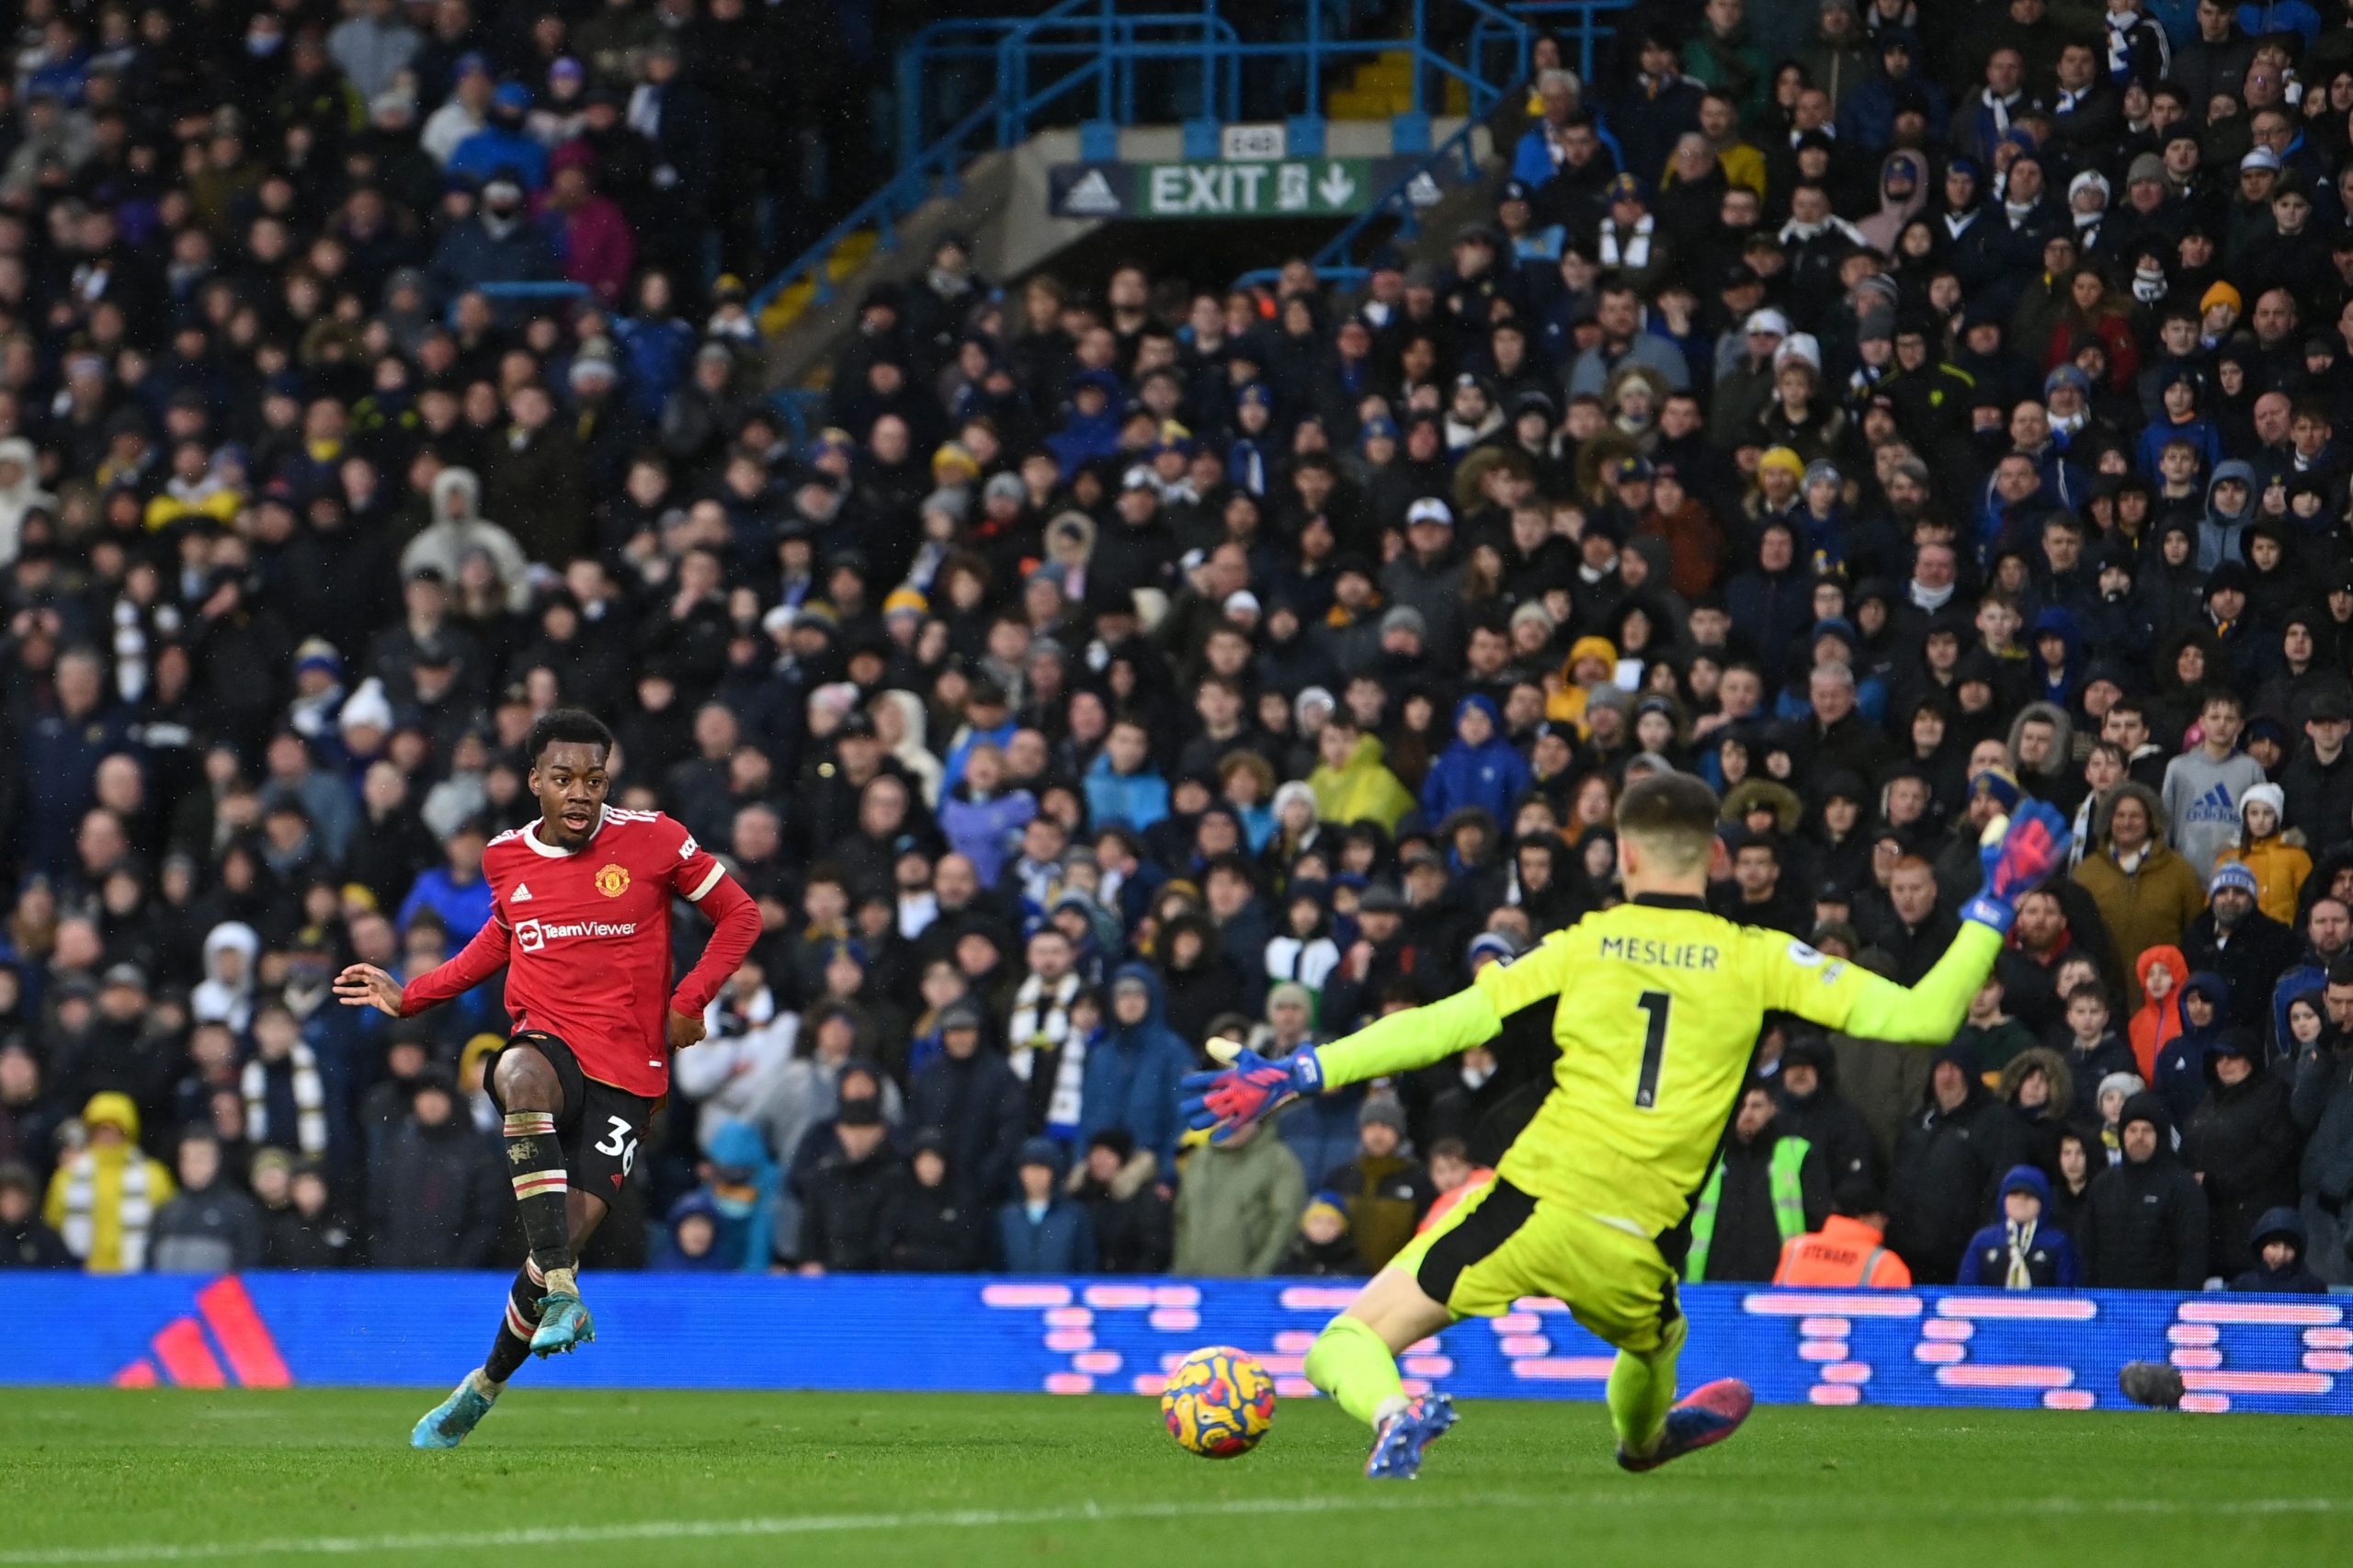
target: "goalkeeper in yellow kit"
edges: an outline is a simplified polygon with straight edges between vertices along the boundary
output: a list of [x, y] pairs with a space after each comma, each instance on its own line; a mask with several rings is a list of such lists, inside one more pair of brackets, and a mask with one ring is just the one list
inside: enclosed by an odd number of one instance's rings
[[1394, 1355], [1464, 1316], [1500, 1315], [1524, 1296], [1552, 1296], [1619, 1352], [1607, 1393], [1622, 1467], [1644, 1471], [1732, 1435], [1752, 1403], [1745, 1384], [1724, 1379], [1675, 1403], [1676, 1361], [1687, 1330], [1674, 1291], [1691, 1211], [1750, 1068], [1764, 1014], [1785, 1010], [1827, 1028], [1929, 1046], [1949, 1042], [1995, 961], [2020, 896], [2066, 859], [2066, 825], [2055, 810], [2037, 802], [1989, 831], [1982, 851], [1986, 879], [1950, 948], [1915, 987], [1905, 989], [1771, 930], [1737, 926], [1707, 912], [1702, 896], [1721, 850], [1714, 793], [1689, 775], [1658, 775], [1630, 786], [1618, 809], [1620, 869], [1628, 903], [1585, 918], [1441, 1002], [1388, 1017], [1343, 1040], [1275, 1062], [1227, 1047], [1224, 1070], [1187, 1078], [1185, 1108], [1193, 1124], [1222, 1137], [1301, 1096], [1419, 1067], [1495, 1036], [1520, 1008], [1548, 1006], [1560, 1051], [1552, 1089], [1486, 1182], [1407, 1245], [1321, 1334], [1305, 1362], [1308, 1379], [1375, 1432], [1368, 1476], [1411, 1479], [1426, 1447], [1455, 1420], [1448, 1396], [1405, 1397]]

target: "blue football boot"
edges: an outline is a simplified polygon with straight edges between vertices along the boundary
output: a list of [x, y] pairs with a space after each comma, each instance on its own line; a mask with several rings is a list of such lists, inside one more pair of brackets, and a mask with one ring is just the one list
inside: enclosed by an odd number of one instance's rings
[[484, 1415], [492, 1409], [494, 1396], [486, 1396], [478, 1390], [474, 1374], [469, 1374], [445, 1401], [420, 1419], [412, 1431], [411, 1447], [417, 1449], [453, 1449], [459, 1447]]
[[542, 1301], [540, 1320], [529, 1344], [533, 1355], [540, 1358], [568, 1352], [595, 1338], [593, 1319], [580, 1298], [574, 1268], [549, 1269], [545, 1281], [547, 1292]]
[[1414, 1400], [1379, 1424], [1365, 1471], [1368, 1479], [1415, 1480], [1427, 1447], [1448, 1431], [1458, 1418], [1449, 1396], [1438, 1392]]

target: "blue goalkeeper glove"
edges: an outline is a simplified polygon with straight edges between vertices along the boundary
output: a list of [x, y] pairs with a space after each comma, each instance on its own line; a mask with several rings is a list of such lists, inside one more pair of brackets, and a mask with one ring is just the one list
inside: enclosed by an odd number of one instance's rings
[[2065, 817], [2048, 802], [2029, 801], [2006, 822], [1991, 823], [1981, 839], [1981, 863], [1984, 878], [1982, 890], [1963, 906], [1962, 917], [2006, 935], [2015, 922], [2018, 901], [2066, 862], [2072, 837]]
[[1323, 1073], [1312, 1049], [1302, 1049], [1283, 1060], [1268, 1060], [1245, 1046], [1221, 1040], [1210, 1042], [1210, 1054], [1224, 1065], [1222, 1070], [1191, 1074], [1180, 1080], [1180, 1110], [1193, 1130], [1212, 1130], [1211, 1142], [1222, 1144], [1241, 1129], [1263, 1120], [1296, 1098], [1322, 1092]]

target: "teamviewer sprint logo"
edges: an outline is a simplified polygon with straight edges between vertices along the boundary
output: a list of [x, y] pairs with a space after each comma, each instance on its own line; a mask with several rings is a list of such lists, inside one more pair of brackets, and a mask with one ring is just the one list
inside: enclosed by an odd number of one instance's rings
[[541, 951], [551, 941], [625, 937], [635, 934], [639, 923], [595, 921], [545, 922], [528, 918], [515, 926], [515, 937], [519, 949], [528, 953]]

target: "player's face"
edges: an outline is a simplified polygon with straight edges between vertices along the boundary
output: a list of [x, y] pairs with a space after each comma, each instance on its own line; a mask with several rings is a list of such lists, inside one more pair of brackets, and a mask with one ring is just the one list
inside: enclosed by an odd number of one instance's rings
[[548, 745], [537, 760], [529, 779], [541, 809], [540, 838], [554, 847], [576, 847], [585, 843], [597, 826], [610, 785], [604, 749], [594, 744], [558, 741]]

